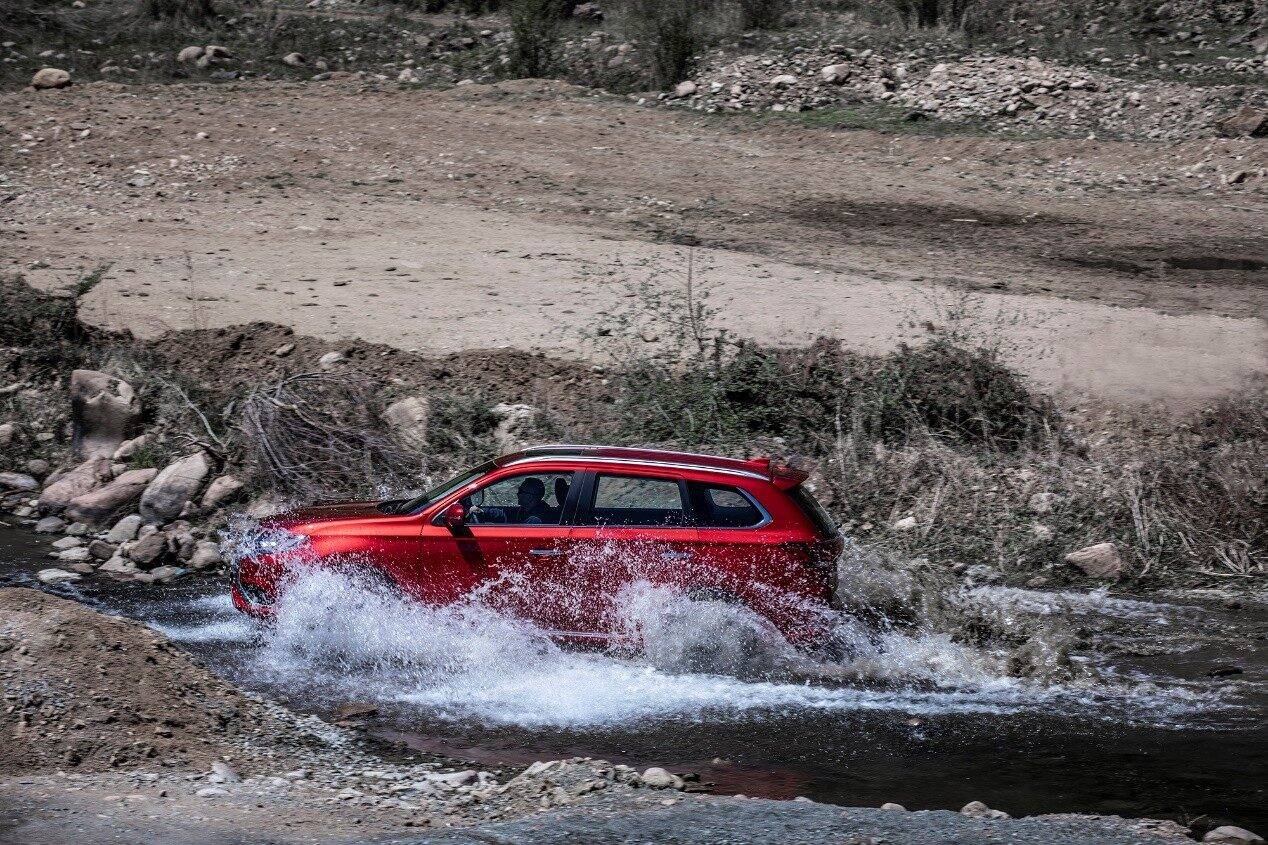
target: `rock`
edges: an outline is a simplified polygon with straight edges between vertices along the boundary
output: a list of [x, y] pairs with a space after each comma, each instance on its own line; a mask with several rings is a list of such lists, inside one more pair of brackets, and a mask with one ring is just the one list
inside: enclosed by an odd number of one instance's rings
[[1049, 492], [1039, 492], [1032, 495], [1028, 501], [1028, 506], [1031, 511], [1037, 514], [1044, 514], [1051, 513], [1057, 501], [1056, 494]]
[[88, 561], [90, 557], [89, 549], [83, 546], [67, 549], [57, 554], [57, 559], [63, 562], [70, 563], [79, 563]]
[[74, 548], [83, 545], [83, 540], [77, 537], [68, 537], [59, 538], [50, 545], [55, 549], [62, 550]]
[[142, 434], [134, 438], [123, 441], [114, 452], [112, 455], [112, 460], [118, 462], [131, 460], [136, 454], [150, 442], [150, 435], [146, 434]]
[[37, 90], [66, 88], [72, 84], [72, 79], [70, 73], [61, 69], [48, 67], [37, 71], [32, 78], [31, 85]]
[[211, 797], [227, 795], [228, 794], [225, 789], [217, 787], [204, 787], [196, 791], [196, 797]]
[[410, 444], [417, 447], [422, 447], [426, 444], [429, 404], [426, 396], [410, 396], [399, 400], [388, 406], [383, 413], [383, 419]]
[[73, 582], [82, 579], [79, 574], [62, 569], [56, 568], [46, 568], [38, 572], [36, 577], [42, 583], [50, 584], [62, 582]]
[[204, 510], [213, 510], [223, 504], [237, 497], [245, 488], [244, 483], [232, 475], [224, 475], [216, 478], [209, 484], [203, 496], [201, 504]]
[[0, 472], [0, 489], [15, 491], [23, 491], [32, 492], [39, 489], [39, 484], [38, 480], [30, 475], [12, 472]]
[[28, 460], [24, 466], [29, 474], [36, 477], [43, 477], [47, 475], [51, 468], [48, 460], [37, 458]]
[[1002, 820], [1010, 818], [1009, 814], [1002, 811], [992, 809], [980, 801], [972, 801], [965, 805], [960, 811], [961, 815], [977, 818]]
[[820, 72], [820, 77], [823, 82], [831, 84], [842, 84], [850, 77], [851, 69], [849, 65], [845, 64], [835, 64], [824, 67]]
[[209, 541], [200, 541], [196, 545], [188, 563], [188, 568], [194, 570], [200, 570], [220, 567], [224, 562], [216, 543]]
[[218, 45], [206, 45], [204, 49], [204, 55], [213, 59], [229, 59], [233, 58], [233, 53], [225, 47]]
[[504, 454], [523, 448], [526, 438], [536, 421], [537, 410], [531, 405], [499, 403], [490, 410], [501, 419], [494, 432], [495, 445], [499, 453]]
[[1265, 840], [1253, 832], [1237, 826], [1225, 825], [1216, 828], [1210, 831], [1203, 837], [1202, 842], [1207, 843], [1228, 843], [1228, 845], [1262, 845]]
[[59, 513], [65, 509], [72, 500], [96, 489], [108, 480], [110, 473], [110, 462], [108, 457], [97, 457], [86, 460], [45, 487], [38, 500], [40, 511], [47, 513]]
[[134, 510], [148, 486], [158, 474], [157, 469], [147, 468], [124, 472], [102, 487], [77, 497], [68, 504], [65, 512], [68, 517], [93, 525], [103, 525], [122, 514]]
[[139, 539], [126, 550], [125, 554], [142, 569], [149, 569], [168, 553], [167, 536], [161, 532], [156, 532]]
[[917, 527], [917, 519], [913, 516], [908, 516], [895, 521], [890, 528], [897, 531], [906, 531], [911, 530]]
[[134, 576], [140, 572], [136, 564], [120, 555], [118, 553], [100, 566], [97, 571], [102, 572], [109, 573], [120, 576]]
[[106, 534], [105, 540], [110, 543], [123, 543], [135, 539], [144, 519], [138, 514], [131, 514], [120, 519]]
[[11, 423], [0, 424], [0, 447], [9, 446], [17, 440], [18, 432], [17, 426]]
[[90, 531], [90, 527], [86, 524], [79, 521], [68, 524], [63, 530], [65, 534], [80, 537], [87, 535]]
[[198, 491], [211, 469], [211, 463], [206, 453], [200, 451], [172, 462], [160, 472], [146, 488], [140, 500], [140, 513], [147, 522], [163, 523], [178, 517], [185, 506]]
[[790, 87], [797, 84], [798, 79], [795, 75], [789, 74], [783, 74], [774, 77], [770, 80], [770, 84], [777, 87]]
[[205, 52], [204, 47], [196, 45], [191, 45], [180, 50], [177, 54], [176, 61], [183, 64], [193, 62], [203, 56]]
[[307, 64], [307, 59], [303, 54], [296, 52], [292, 52], [282, 57], [282, 62], [287, 65], [293, 67], [299, 67]]
[[698, 88], [695, 82], [689, 81], [683, 81], [676, 85], [673, 92], [675, 97], [683, 98], [692, 96], [697, 92]]
[[1261, 137], [1268, 136], [1268, 110], [1246, 106], [1234, 114], [1217, 122], [1216, 127], [1221, 134], [1231, 137]]
[[187, 574], [188, 570], [182, 567], [170, 565], [161, 565], [147, 572], [140, 572], [135, 575], [134, 579], [143, 583], [169, 583]]
[[98, 539], [91, 541], [87, 548], [90, 556], [95, 559], [103, 561], [111, 559], [117, 553], [117, 546], [111, 543]]
[[1077, 550], [1064, 556], [1064, 560], [1090, 577], [1117, 579], [1123, 573], [1124, 565], [1113, 542], [1104, 542]]
[[1039, 523], [1033, 523], [1030, 527], [1030, 531], [1033, 537], [1038, 540], [1045, 541], [1052, 539], [1054, 532], [1049, 526]]
[[683, 779], [660, 767], [650, 767], [643, 772], [640, 777], [643, 784], [654, 789], [681, 789], [684, 784]]
[[240, 777], [230, 765], [222, 761], [217, 760], [212, 763], [209, 781], [216, 783], [235, 783], [240, 781]]
[[880, 806], [881, 810], [892, 811], [907, 812], [906, 807], [900, 804], [892, 802], [886, 802]]
[[55, 533], [59, 532], [66, 526], [66, 522], [60, 518], [55, 516], [49, 516], [37, 521], [34, 527], [34, 531], [38, 533]]
[[321, 356], [318, 360], [318, 365], [323, 369], [329, 369], [346, 360], [346, 356], [343, 352], [337, 351], [331, 351]]
[[598, 22], [604, 20], [604, 13], [597, 3], [590, 2], [587, 2], [579, 4], [573, 8], [572, 15], [575, 19], [586, 21]]
[[475, 783], [479, 778], [479, 773], [474, 770], [465, 770], [451, 773], [434, 773], [425, 775], [425, 780], [430, 783], [441, 784], [453, 788], [465, 786]]
[[141, 413], [140, 404], [131, 385], [122, 380], [103, 372], [79, 369], [72, 372], [70, 380], [71, 408], [73, 432], [72, 446], [77, 457], [113, 456], [130, 431], [139, 421]]
[[273, 351], [273, 355], [277, 357], [282, 358], [289, 356], [296, 349], [296, 344], [292, 342], [293, 343], [287, 343], [280, 346]]

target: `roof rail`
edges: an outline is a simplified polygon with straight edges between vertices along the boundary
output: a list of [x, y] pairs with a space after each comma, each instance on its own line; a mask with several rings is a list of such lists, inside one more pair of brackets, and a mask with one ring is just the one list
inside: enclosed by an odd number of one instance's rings
[[553, 444], [533, 447], [499, 457], [494, 462], [499, 466], [529, 460], [568, 457], [639, 461], [654, 463], [674, 463], [707, 469], [756, 474], [767, 478], [771, 477], [769, 459], [764, 457], [747, 460], [718, 456], [658, 449], [576, 444]]

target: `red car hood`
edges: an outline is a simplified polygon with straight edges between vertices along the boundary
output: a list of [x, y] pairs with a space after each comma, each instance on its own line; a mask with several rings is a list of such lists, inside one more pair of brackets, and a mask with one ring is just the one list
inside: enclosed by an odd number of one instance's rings
[[261, 521], [261, 526], [268, 528], [276, 528], [291, 529], [303, 524], [369, 516], [384, 516], [383, 512], [378, 509], [379, 501], [360, 501], [334, 502], [308, 506], [287, 511]]

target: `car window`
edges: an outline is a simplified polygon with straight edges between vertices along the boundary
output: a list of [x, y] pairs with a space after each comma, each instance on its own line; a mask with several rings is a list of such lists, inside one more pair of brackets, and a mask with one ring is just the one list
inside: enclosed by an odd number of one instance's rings
[[749, 527], [757, 525], [763, 521], [765, 516], [749, 497], [735, 488], [689, 481], [688, 486], [690, 493], [695, 524], [701, 527]]
[[563, 509], [572, 482], [573, 472], [547, 472], [518, 475], [502, 479], [476, 491], [462, 499], [468, 524], [531, 525], [558, 525], [561, 521]]
[[624, 526], [682, 526], [687, 524], [686, 511], [679, 482], [671, 479], [600, 474], [597, 478], [593, 504], [588, 519], [588, 524]]
[[839, 531], [832, 517], [810, 492], [800, 485], [790, 490], [789, 494], [820, 534], [829, 537], [835, 536]]

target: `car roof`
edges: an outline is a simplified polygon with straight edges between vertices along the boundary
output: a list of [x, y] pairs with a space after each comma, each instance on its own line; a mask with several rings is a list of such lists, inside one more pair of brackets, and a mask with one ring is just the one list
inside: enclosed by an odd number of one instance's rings
[[684, 469], [714, 471], [771, 481], [770, 459], [762, 457], [747, 460], [659, 449], [590, 445], [557, 444], [533, 447], [505, 455], [494, 460], [498, 467], [539, 461], [566, 460], [613, 464], [665, 466]]

